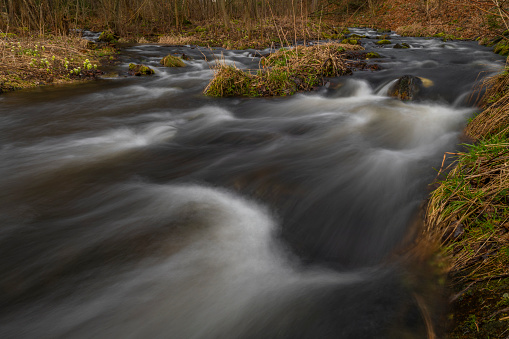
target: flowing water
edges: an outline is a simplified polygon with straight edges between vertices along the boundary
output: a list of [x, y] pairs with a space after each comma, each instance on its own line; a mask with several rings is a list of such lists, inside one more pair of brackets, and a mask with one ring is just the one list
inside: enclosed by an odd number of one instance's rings
[[[360, 71], [351, 76], [332, 80], [328, 88], [287, 98], [227, 99], [208, 98], [200, 94], [212, 75], [210, 68], [216, 58], [243, 68], [257, 68], [259, 60], [252, 51], [232, 51], [152, 45], [126, 46], [118, 70], [126, 74], [129, 62], [143, 62], [155, 68], [156, 74], [150, 77], [119, 77], [86, 84], [48, 88], [5, 94], [0, 97], [0, 306], [0, 338], [426, 338], [426, 316], [438, 318], [439, 309], [422, 306], [419, 295], [430, 281], [411, 278], [412, 268], [401, 249], [411, 235], [413, 221], [442, 160], [443, 152], [456, 150], [462, 129], [474, 112], [471, 93], [482, 78], [503, 68], [503, 59], [473, 42], [444, 42], [438, 39], [392, 37], [392, 41], [409, 42], [411, 49], [376, 48], [374, 39], [362, 39], [367, 49], [381, 53], [381, 72]], [[387, 85], [406, 73], [432, 80], [422, 100], [410, 104], [386, 97]], [[160, 68], [157, 61], [169, 52], [181, 52], [193, 57], [183, 69]]]

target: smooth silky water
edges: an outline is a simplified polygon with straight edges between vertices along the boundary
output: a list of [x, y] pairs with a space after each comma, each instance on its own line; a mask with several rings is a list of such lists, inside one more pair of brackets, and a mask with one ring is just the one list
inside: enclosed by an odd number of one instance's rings
[[[425, 266], [417, 268], [401, 249], [408, 245], [419, 209], [440, 166], [444, 152], [457, 150], [462, 129], [474, 112], [475, 89], [483, 78], [503, 69], [503, 58], [472, 42], [392, 37], [393, 42], [409, 42], [411, 49], [376, 48], [374, 39], [362, 39], [367, 49], [381, 53], [381, 72], [357, 71], [353, 76], [333, 79], [328, 88], [287, 98], [221, 99], [204, 97], [201, 92], [213, 74], [209, 68], [217, 58], [242, 68], [257, 68], [259, 60], [252, 51], [232, 51], [152, 45], [126, 46], [119, 69], [127, 73], [128, 62], [142, 62], [156, 68], [152, 77], [119, 77], [91, 83], [10, 93], [0, 96], [0, 338], [427, 338], [425, 318], [440, 319], [440, 294], [424, 294], [435, 282]], [[419, 102], [403, 102], [386, 97], [387, 85], [405, 73], [427, 78], [433, 82]], [[194, 57], [184, 69], [161, 68], [157, 61], [170, 52], [181, 52]], [[354, 30], [374, 37], [375, 31]]]

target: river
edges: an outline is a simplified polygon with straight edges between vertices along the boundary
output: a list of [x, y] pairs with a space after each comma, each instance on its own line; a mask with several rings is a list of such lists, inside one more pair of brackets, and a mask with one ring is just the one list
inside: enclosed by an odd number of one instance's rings
[[[417, 265], [404, 254], [418, 220], [418, 211], [442, 162], [443, 152], [457, 150], [462, 129], [475, 111], [472, 94], [483, 78], [503, 69], [504, 59], [474, 42], [392, 36], [392, 42], [408, 42], [410, 49], [393, 49], [391, 45], [376, 47], [375, 31], [353, 29], [354, 33], [367, 34], [373, 38], [361, 40], [368, 51], [381, 53], [380, 71], [358, 71], [352, 76], [332, 79], [329, 87], [285, 98], [207, 98], [201, 93], [213, 74], [209, 67], [217, 60], [252, 69], [260, 63], [253, 50], [240, 51], [157, 45], [125, 46], [117, 71], [126, 75], [129, 62], [142, 62], [156, 69], [155, 76], [106, 78], [93, 83], [48, 87], [0, 95], [0, 325], [0, 338], [427, 338], [426, 318], [439, 323], [443, 305], [440, 293], [426, 292], [436, 284], [429, 267]], [[430, 85], [422, 101], [402, 102], [385, 96], [387, 85], [404, 74], [424, 77]], [[159, 59], [171, 52], [184, 53], [194, 58], [182, 69], [159, 67]]]

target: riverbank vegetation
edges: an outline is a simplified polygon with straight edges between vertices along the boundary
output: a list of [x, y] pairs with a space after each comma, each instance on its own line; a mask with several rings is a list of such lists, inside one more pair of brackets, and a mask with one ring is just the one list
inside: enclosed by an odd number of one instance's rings
[[100, 73], [98, 67], [101, 58], [113, 57], [117, 51], [114, 47], [105, 45], [99, 48], [78, 37], [72, 36], [42, 36], [36, 37], [29, 35], [21, 37], [13, 34], [4, 36], [0, 41], [0, 93], [15, 90], [56, 83], [62, 83], [93, 78]]
[[440, 245], [440, 253], [454, 294], [451, 298], [453, 309], [450, 318], [452, 331], [450, 338], [502, 338], [509, 335], [509, 150], [509, 74], [507, 71], [488, 80], [486, 84], [488, 88], [482, 100], [484, 110], [469, 123], [465, 132], [476, 142], [466, 145], [466, 151], [454, 154], [455, 159], [451, 170], [433, 193], [428, 204], [425, 235]]

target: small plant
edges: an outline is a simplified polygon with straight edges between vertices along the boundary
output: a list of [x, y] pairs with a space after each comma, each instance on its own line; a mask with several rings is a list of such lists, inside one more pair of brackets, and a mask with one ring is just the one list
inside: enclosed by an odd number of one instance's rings
[[89, 59], [86, 59], [83, 63], [84, 70], [85, 68], [88, 72], [89, 71], [93, 68], [93, 66], [90, 62]]
[[82, 68], [78, 67], [73, 69], [68, 73], [71, 75], [76, 75], [76, 76], [80, 75], [81, 71], [81, 69]]

